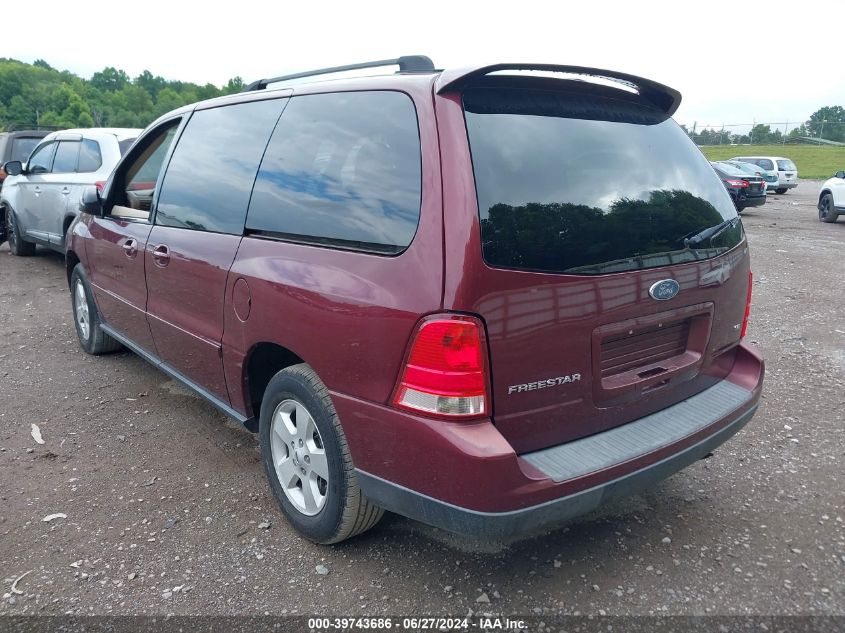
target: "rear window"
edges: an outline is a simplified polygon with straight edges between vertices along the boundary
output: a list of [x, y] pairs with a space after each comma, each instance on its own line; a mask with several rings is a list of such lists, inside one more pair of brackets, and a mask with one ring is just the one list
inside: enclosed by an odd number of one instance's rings
[[41, 138], [23, 137], [18, 137], [13, 139], [10, 160], [15, 160], [25, 162], [34, 149], [41, 140]]
[[[657, 110], [626, 101], [558, 92], [480, 88], [465, 91], [463, 99], [476, 183], [484, 260], [493, 267], [577, 274], [599, 274], [643, 269], [712, 258], [742, 242], [742, 226], [736, 219], [735, 209], [715, 171], [675, 122]], [[721, 227], [710, 235], [706, 228]]]
[[731, 176], [744, 176], [748, 175], [747, 172], [737, 166], [732, 165], [728, 163], [718, 162], [714, 163], [714, 167], [726, 175]]
[[781, 171], [796, 171], [797, 169], [794, 163], [790, 160], [786, 159], [777, 160], [778, 169]]

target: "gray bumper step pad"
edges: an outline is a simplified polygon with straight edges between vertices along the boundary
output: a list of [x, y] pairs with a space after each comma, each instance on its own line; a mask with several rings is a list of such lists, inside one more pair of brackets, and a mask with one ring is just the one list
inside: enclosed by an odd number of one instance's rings
[[640, 457], [693, 434], [730, 414], [752, 398], [752, 392], [727, 381], [721, 382], [683, 401], [655, 413], [607, 431], [560, 445], [519, 456], [556, 482], [564, 481], [594, 472]]

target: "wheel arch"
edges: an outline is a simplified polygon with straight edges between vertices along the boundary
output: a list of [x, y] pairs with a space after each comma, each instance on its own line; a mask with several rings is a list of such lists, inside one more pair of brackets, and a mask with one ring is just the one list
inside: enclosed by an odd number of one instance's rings
[[825, 188], [820, 191], [818, 198], [818, 202], [820, 203], [822, 198], [825, 196], [823, 195], [830, 194], [832, 197], [832, 192], [829, 188]]
[[302, 358], [290, 349], [275, 342], [265, 341], [256, 344], [250, 349], [243, 363], [242, 387], [244, 391], [245, 402], [249, 408], [256, 427], [264, 394], [270, 381], [275, 374], [288, 367], [305, 362]]
[[66, 275], [69, 289], [71, 285], [71, 279], [73, 271], [77, 264], [79, 264], [81, 261], [79, 257], [73, 249], [67, 249], [65, 256], [65, 261]]

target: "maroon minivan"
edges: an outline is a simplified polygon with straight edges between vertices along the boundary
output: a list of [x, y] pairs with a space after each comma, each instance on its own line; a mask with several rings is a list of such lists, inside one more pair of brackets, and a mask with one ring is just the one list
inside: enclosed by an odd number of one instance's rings
[[[125, 155], [102, 192], [87, 190], [67, 243], [67, 269], [79, 341], [91, 355], [127, 347], [258, 433], [266, 473], [284, 514], [301, 534], [322, 544], [341, 541], [374, 526], [386, 509], [458, 533], [503, 539], [552, 526], [615, 498], [649, 487], [712, 451], [739, 430], [757, 410], [764, 370], [760, 354], [743, 342], [752, 294], [747, 240], [733, 204], [713, 169], [671, 117], [680, 103], [680, 93], [653, 81], [606, 70], [542, 64], [505, 64], [440, 72], [427, 57], [413, 56], [258, 81], [239, 94], [184, 107], [155, 120]], [[396, 74], [314, 81], [329, 71], [398, 64]]]

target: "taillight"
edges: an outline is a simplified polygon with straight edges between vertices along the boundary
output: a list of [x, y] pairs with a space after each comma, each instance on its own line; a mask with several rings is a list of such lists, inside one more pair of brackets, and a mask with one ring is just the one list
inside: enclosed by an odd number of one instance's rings
[[395, 406], [406, 409], [436, 415], [460, 418], [489, 414], [490, 405], [487, 390], [487, 354], [484, 342], [484, 326], [478, 318], [459, 315], [444, 315], [423, 320], [414, 333], [406, 361], [393, 400]]
[[749, 187], [749, 182], [745, 180], [727, 179], [726, 183], [732, 187], [745, 188]]
[[103, 193], [106, 182], [107, 181], [97, 181], [94, 183], [99, 193]]
[[752, 286], [753, 276], [751, 271], [749, 271], [748, 280], [748, 285], [746, 303], [744, 316], [741, 331], [741, 339], [746, 336], [750, 313], [752, 294]]

